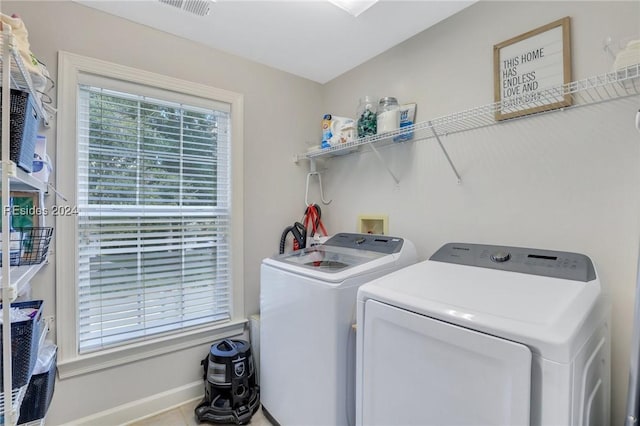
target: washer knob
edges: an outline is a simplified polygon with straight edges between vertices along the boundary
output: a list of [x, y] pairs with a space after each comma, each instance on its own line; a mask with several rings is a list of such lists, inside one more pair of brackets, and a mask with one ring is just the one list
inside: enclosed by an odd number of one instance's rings
[[493, 262], [500, 263], [508, 261], [511, 257], [510, 252], [499, 251], [494, 253], [490, 255], [490, 257]]

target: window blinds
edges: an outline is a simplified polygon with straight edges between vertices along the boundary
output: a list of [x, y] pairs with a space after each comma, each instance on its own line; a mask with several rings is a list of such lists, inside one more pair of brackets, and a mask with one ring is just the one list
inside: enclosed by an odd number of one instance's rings
[[166, 99], [119, 91], [102, 86], [80, 84], [79, 89], [78, 132], [78, 183], [77, 191], [79, 267], [78, 272], [78, 332], [79, 352], [84, 353], [230, 318], [230, 209], [230, 111], [216, 103], [210, 109], [202, 108], [200, 99], [191, 105], [176, 101], [168, 91]]

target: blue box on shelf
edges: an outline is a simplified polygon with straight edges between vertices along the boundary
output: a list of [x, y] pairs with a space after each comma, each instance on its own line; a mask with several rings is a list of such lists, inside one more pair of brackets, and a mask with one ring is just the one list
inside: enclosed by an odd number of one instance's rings
[[[19, 302], [11, 303], [11, 308], [26, 309], [33, 309], [35, 310], [28, 320], [18, 321], [11, 323], [11, 337], [12, 387], [14, 389], [19, 388], [28, 384], [31, 375], [37, 359], [39, 341], [44, 325], [42, 310], [43, 300], [33, 300], [31, 301]], [[4, 359], [4, 355], [2, 343], [2, 329], [0, 326], [0, 371], [2, 371]], [[4, 384], [4, 377], [0, 373], [0, 393]]]

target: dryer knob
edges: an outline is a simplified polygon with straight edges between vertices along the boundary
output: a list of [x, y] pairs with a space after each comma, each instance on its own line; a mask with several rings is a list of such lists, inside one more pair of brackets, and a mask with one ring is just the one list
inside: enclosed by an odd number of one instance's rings
[[490, 255], [490, 257], [493, 262], [500, 263], [508, 261], [511, 257], [510, 253], [508, 252], [499, 251], [494, 253]]

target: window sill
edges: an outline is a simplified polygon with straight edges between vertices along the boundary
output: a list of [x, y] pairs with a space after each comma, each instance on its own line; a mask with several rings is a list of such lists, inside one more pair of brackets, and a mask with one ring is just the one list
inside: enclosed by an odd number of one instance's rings
[[152, 357], [185, 349], [212, 342], [216, 340], [239, 335], [243, 333], [248, 320], [242, 319], [181, 334], [169, 336], [109, 350], [101, 351], [95, 354], [89, 354], [65, 360], [58, 361], [57, 366], [60, 379], [68, 378], [130, 363]]

